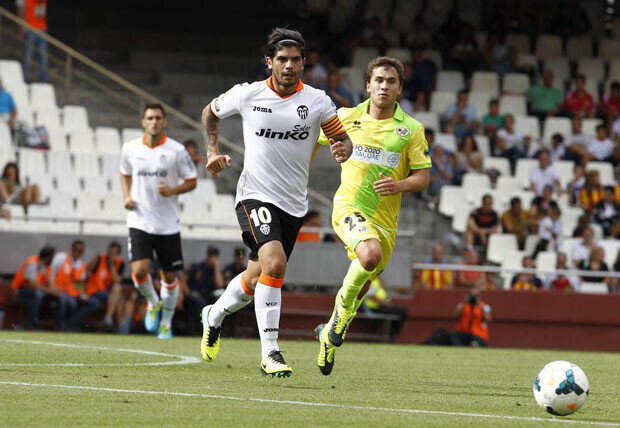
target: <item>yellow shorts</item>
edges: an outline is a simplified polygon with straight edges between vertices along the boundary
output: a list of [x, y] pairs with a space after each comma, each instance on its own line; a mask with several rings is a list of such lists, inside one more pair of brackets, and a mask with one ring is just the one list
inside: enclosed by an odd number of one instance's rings
[[332, 216], [332, 224], [335, 231], [345, 245], [347, 250], [349, 259], [353, 260], [357, 257], [355, 250], [358, 244], [363, 241], [374, 238], [379, 241], [382, 252], [382, 259], [376, 270], [377, 274], [381, 273], [387, 265], [390, 259], [395, 246], [396, 234], [368, 221], [362, 213], [356, 208], [348, 206], [342, 207], [335, 207]]

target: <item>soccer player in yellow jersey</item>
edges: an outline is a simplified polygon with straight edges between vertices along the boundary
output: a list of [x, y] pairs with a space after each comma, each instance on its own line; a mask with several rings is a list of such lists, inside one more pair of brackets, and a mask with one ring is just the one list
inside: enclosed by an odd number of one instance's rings
[[[338, 115], [354, 145], [353, 153], [346, 163], [342, 163], [341, 184], [334, 197], [332, 220], [334, 229], [345, 245], [351, 262], [350, 266], [335, 300], [335, 308], [328, 323], [319, 325], [316, 330], [320, 343], [318, 365], [323, 375], [329, 375], [333, 369], [335, 349], [342, 345], [348, 326], [357, 312], [372, 280], [384, 270], [393, 252], [402, 194], [406, 192], [420, 191], [428, 187], [431, 164], [430, 155], [422, 124], [403, 112], [397, 101], [403, 87], [403, 64], [397, 60], [387, 57], [378, 57], [369, 63], [366, 74], [366, 88], [370, 95], [369, 99], [353, 108], [339, 108]], [[318, 142], [322, 144], [328, 144], [328, 139], [321, 135]]]

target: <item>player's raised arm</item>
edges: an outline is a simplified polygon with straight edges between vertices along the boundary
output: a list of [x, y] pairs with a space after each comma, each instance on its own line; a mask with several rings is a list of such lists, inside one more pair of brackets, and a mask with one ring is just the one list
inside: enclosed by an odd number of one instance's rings
[[213, 111], [212, 103], [211, 103], [205, 107], [202, 113], [202, 133], [207, 155], [207, 160], [206, 169], [212, 174], [217, 177], [219, 173], [227, 166], [231, 164], [231, 158], [227, 155], [221, 155], [217, 144], [219, 133], [219, 119]]

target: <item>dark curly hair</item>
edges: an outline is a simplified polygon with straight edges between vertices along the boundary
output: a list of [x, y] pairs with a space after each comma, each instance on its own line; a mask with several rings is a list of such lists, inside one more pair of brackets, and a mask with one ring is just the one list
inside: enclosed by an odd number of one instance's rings
[[301, 56], [306, 59], [306, 46], [305, 41], [300, 32], [294, 29], [282, 28], [274, 28], [268, 36], [267, 43], [263, 50], [263, 56], [266, 57], [273, 58], [278, 50], [284, 47], [295, 47], [300, 48]]

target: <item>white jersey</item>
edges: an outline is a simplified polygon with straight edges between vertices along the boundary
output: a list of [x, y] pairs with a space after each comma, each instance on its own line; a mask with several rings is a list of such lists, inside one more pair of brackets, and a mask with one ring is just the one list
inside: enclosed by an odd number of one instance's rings
[[127, 212], [127, 226], [155, 235], [169, 235], [178, 233], [180, 229], [178, 195], [165, 197], [159, 194], [157, 188], [160, 183], [165, 183], [172, 187], [178, 186], [181, 180], [189, 181], [197, 178], [196, 168], [183, 145], [163, 134], [160, 144], [152, 148], [144, 143], [144, 137], [125, 143], [122, 148], [120, 171], [122, 175], [132, 176], [131, 197], [136, 203], [136, 208]]
[[246, 83], [235, 86], [211, 102], [211, 110], [217, 117], [222, 119], [235, 114], [241, 115], [243, 122], [243, 132], [245, 148], [244, 165], [237, 187], [236, 204], [244, 200], [253, 199], [273, 204], [294, 217], [303, 217], [308, 210], [307, 191], [308, 175], [312, 152], [322, 127], [327, 136], [331, 137], [344, 132], [332, 101], [324, 92], [299, 82], [295, 93], [289, 96], [283, 97], [276, 93], [272, 88], [270, 79], [250, 84]]

